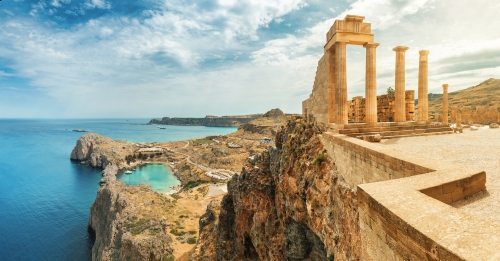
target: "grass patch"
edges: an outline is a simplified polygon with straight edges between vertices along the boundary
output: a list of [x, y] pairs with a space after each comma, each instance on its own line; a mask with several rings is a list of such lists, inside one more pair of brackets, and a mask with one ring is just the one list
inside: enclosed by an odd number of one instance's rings
[[170, 196], [174, 198], [176, 200], [180, 199], [181, 198], [182, 198], [180, 195], [176, 194], [171, 194]]
[[176, 236], [182, 236], [186, 234], [186, 233], [185, 231], [181, 231], [176, 229], [172, 229], [171, 231], [170, 229], [170, 233]]
[[213, 144], [214, 142], [213, 140], [201, 139], [196, 139], [198, 140], [194, 140], [193, 143], [198, 145], [205, 144]]
[[195, 244], [196, 243], [196, 239], [192, 237], [190, 238], [188, 238], [187, 241], [188, 244]]
[[188, 233], [192, 235], [196, 234], [198, 232], [195, 230], [190, 230]]
[[151, 220], [149, 219], [140, 219], [135, 222], [132, 222], [125, 225], [126, 228], [134, 235], [140, 234], [141, 233], [146, 230], [150, 230], [151, 228]]

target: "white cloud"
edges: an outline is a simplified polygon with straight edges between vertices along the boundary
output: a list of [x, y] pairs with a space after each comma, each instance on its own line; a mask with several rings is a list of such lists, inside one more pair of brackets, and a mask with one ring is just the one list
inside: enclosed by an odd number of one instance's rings
[[[480, 82], [496, 72], [490, 65], [491, 60], [485, 61], [484, 66], [472, 73], [450, 66], [457, 62], [467, 68], [464, 58], [477, 59], [476, 55], [498, 50], [500, 35], [495, 30], [496, 9], [466, 10], [467, 1], [401, 1], [361, 0], [353, 3], [348, 8], [334, 7], [338, 17], [323, 20], [309, 27], [301, 27], [280, 36], [265, 35], [266, 41], [254, 42], [263, 37], [259, 30], [273, 22], [298, 26], [293, 16], [288, 15], [307, 5], [299, 0], [285, 1], [193, 1], [169, 0], [153, 10], [143, 12], [141, 17], [119, 17], [105, 16], [62, 30], [54, 30], [35, 20], [8, 20], [0, 29], [0, 56], [15, 62], [11, 67], [17, 76], [30, 79], [30, 84], [41, 90], [61, 106], [67, 108], [65, 117], [79, 116], [83, 110], [87, 117], [99, 116], [118, 117], [125, 115], [143, 117], [148, 113], [168, 114], [176, 116], [260, 112], [277, 106], [289, 112], [300, 112], [300, 102], [308, 96], [313, 84], [317, 63], [323, 52], [326, 33], [336, 18], [343, 18], [347, 13], [366, 16], [365, 21], [372, 23], [376, 41], [382, 43], [377, 51], [379, 91], [393, 85], [394, 53], [391, 49], [397, 45], [407, 45], [411, 48], [407, 53], [407, 77], [408, 89], [416, 85], [416, 69], [418, 65], [418, 49], [430, 49], [431, 91], [443, 80], [458, 87], [474, 81]], [[364, 48], [357, 46], [348, 48], [348, 82], [350, 96], [364, 95]], [[108, 1], [85, 1], [93, 8], [110, 8]], [[35, 17], [38, 12], [48, 12], [49, 8], [41, 1], [32, 7]], [[13, 76], [0, 71], [0, 78]], [[487, 6], [487, 0], [480, 0], [479, 5]], [[325, 13], [329, 13], [328, 4], [325, 0]], [[60, 4], [67, 2], [60, 0], [50, 0]], [[458, 60], [448, 60], [456, 56]]]
[[106, 0], [90, 0], [85, 3], [85, 7], [89, 9], [97, 8], [102, 9], [109, 9], [111, 8], [111, 4], [110, 3], [105, 1]]

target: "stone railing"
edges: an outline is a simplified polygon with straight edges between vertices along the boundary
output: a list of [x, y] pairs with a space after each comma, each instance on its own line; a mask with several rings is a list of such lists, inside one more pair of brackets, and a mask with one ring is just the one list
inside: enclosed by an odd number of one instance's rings
[[465, 167], [445, 162], [428, 159], [345, 136], [328, 133], [324, 133], [321, 139], [336, 165], [338, 172], [352, 185], [357, 185], [359, 224], [362, 241], [362, 260], [497, 260], [500, 256], [500, 227], [480, 217], [472, 215], [451, 206], [449, 204], [485, 189], [486, 175], [484, 171]]

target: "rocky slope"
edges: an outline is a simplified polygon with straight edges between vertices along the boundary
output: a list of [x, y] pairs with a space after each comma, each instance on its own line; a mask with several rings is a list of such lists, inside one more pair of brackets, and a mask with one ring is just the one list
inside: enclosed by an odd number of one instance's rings
[[[470, 87], [462, 90], [451, 92], [449, 94], [449, 108], [452, 106], [471, 106], [474, 111], [476, 106], [491, 106], [500, 107], [500, 99], [497, 98], [500, 97], [500, 79], [491, 78], [475, 86]], [[435, 94], [429, 93], [429, 113], [442, 113], [442, 93]]]
[[333, 160], [328, 157], [318, 137], [319, 130], [312, 126], [294, 120], [289, 123], [276, 134], [276, 147], [271, 147], [262, 153], [249, 158], [240, 175], [233, 177], [228, 184], [228, 192], [220, 202], [212, 202], [207, 211], [200, 219], [200, 239], [192, 257], [194, 260], [358, 260], [360, 256], [360, 242], [357, 218], [357, 203], [355, 191], [346, 184], [336, 170]]
[[286, 116], [280, 109], [276, 108], [271, 110], [267, 112], [261, 117], [253, 120], [248, 123], [240, 125], [237, 131], [233, 133], [228, 135], [232, 137], [239, 137], [247, 139], [258, 140], [264, 137], [273, 138], [277, 133], [280, 127], [286, 122], [287, 118]]
[[172, 247], [170, 245], [172, 239], [167, 233], [168, 221], [163, 213], [173, 207], [174, 203], [157, 193], [153, 192], [150, 186], [144, 185], [133, 187], [126, 187], [123, 182], [110, 181], [99, 190], [95, 201], [92, 205], [89, 221], [89, 229], [95, 236], [95, 242], [92, 249], [92, 260], [148, 260], [153, 261], [158, 260], [174, 260]]

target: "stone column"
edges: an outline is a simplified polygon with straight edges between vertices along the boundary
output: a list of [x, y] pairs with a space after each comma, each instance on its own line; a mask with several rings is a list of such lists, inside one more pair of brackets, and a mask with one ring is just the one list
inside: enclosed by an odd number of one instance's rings
[[367, 43], [363, 45], [366, 49], [366, 68], [365, 91], [365, 95], [366, 99], [365, 106], [365, 123], [377, 123], [377, 107], [376, 84], [376, 48], [380, 45], [377, 43]]
[[448, 86], [450, 85], [446, 84], [444, 84], [442, 85], [443, 89], [443, 111], [442, 122], [447, 125], [448, 125]]
[[335, 102], [336, 104], [335, 97], [335, 50], [336, 49], [332, 48], [326, 52], [326, 56], [328, 67], [327, 71], [328, 75], [328, 88], [329, 96], [328, 105], [329, 119], [329, 123], [334, 123], [335, 121]]
[[410, 48], [402, 46], [398, 46], [393, 49], [396, 53], [396, 57], [395, 80], [395, 113], [394, 122], [406, 122], [405, 105], [405, 51]]
[[335, 110], [336, 114], [335, 119], [335, 124], [347, 124], [348, 122], [347, 84], [346, 69], [346, 41], [339, 41], [335, 43], [335, 91], [336, 89], [335, 96], [336, 103]]
[[418, 121], [428, 121], [428, 57], [429, 51], [425, 50], [418, 51], [420, 55], [419, 62], [418, 85]]

